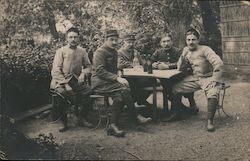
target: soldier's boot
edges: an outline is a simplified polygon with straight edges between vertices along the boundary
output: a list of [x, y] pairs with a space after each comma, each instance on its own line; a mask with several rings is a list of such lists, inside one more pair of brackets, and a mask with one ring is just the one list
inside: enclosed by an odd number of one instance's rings
[[124, 137], [125, 136], [125, 132], [121, 130], [119, 130], [117, 126], [113, 123], [111, 123], [108, 128], [107, 131], [107, 135], [112, 135], [118, 137]]
[[59, 128], [59, 132], [63, 132], [67, 130], [68, 130], [68, 122], [67, 115], [66, 113], [63, 117], [62, 115], [61, 122], [62, 123], [61, 126]]
[[136, 118], [138, 123], [141, 124], [149, 122], [153, 119], [149, 117], [143, 117], [143, 116], [139, 114]]
[[210, 98], [208, 99], [207, 110], [208, 110], [207, 115], [207, 131], [211, 132], [215, 131], [215, 127], [213, 122], [214, 118], [214, 117], [218, 103], [218, 100], [214, 98]]
[[90, 128], [93, 128], [94, 126], [94, 125], [88, 121], [86, 120], [88, 119], [86, 119], [90, 109], [89, 108], [85, 108], [83, 105], [81, 108], [80, 106], [80, 111], [78, 115], [78, 124], [77, 122], [78, 126]]

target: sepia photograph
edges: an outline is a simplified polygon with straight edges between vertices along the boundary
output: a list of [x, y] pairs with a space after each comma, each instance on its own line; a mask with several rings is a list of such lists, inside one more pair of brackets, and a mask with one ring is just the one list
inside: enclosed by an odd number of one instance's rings
[[178, 161], [250, 161], [250, 0], [245, 0], [0, 0], [0, 160], [155, 160]]

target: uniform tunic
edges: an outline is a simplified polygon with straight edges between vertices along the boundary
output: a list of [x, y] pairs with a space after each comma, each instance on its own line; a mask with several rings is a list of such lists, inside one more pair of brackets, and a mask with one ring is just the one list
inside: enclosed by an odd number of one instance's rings
[[117, 74], [118, 70], [117, 65], [118, 54], [116, 50], [108, 47], [105, 45], [102, 46], [96, 50], [93, 56], [93, 70], [91, 82], [92, 82], [92, 88], [95, 92], [100, 93], [109, 93], [117, 91], [119, 91], [125, 88], [125, 87], [116, 80], [118, 76]]
[[[138, 53], [137, 51], [133, 49], [131, 50], [127, 50], [122, 47], [122, 48], [118, 50], [118, 67], [119, 69], [128, 68], [133, 68], [133, 61], [135, 53]], [[142, 65], [142, 61], [140, 55], [138, 54], [137, 55], [140, 65]]]
[[207, 98], [218, 98], [219, 90], [220, 90], [218, 85], [213, 88], [212, 89], [209, 85], [214, 82], [221, 82], [222, 75], [222, 71], [223, 63], [219, 56], [209, 47], [204, 45], [199, 45], [196, 50], [192, 51], [189, 50], [188, 47], [185, 47], [181, 56], [178, 62], [178, 67], [180, 67], [183, 62], [183, 60], [189, 61], [191, 65], [193, 72], [193, 74], [187, 77], [182, 81], [177, 83], [173, 88], [173, 93], [187, 93], [195, 91], [201, 89], [205, 90]]
[[71, 74], [75, 75], [76, 78], [79, 78], [80, 75], [83, 74], [83, 69], [85, 68], [86, 72], [90, 72], [91, 70], [90, 68], [91, 64], [89, 60], [88, 55], [85, 49], [78, 47], [76, 49], [72, 49], [68, 46], [70, 45], [67, 45], [57, 50], [54, 58], [52, 71], [51, 72], [52, 78], [51, 85], [51, 89], [55, 89], [59, 84], [66, 81], [65, 77], [66, 77]]
[[169, 65], [169, 69], [176, 69], [177, 67], [177, 62], [179, 58], [181, 53], [179, 49], [175, 47], [171, 47], [170, 49], [161, 48], [155, 51], [151, 57], [151, 59], [153, 62], [160, 61], [158, 62], [163, 62], [168, 65]]
[[[52, 77], [50, 88], [55, 92], [64, 98], [64, 102], [69, 101], [74, 104], [81, 105], [80, 114], [85, 115], [86, 116], [91, 106], [91, 100], [89, 96], [91, 94], [91, 90], [90, 86], [83, 82], [77, 82], [84, 74], [84, 67], [86, 72], [90, 72], [91, 64], [89, 60], [88, 55], [85, 49], [78, 47], [75, 49], [70, 48], [69, 45], [67, 45], [57, 50], [54, 58], [53, 65], [51, 73]], [[53, 111], [54, 119], [61, 117], [66, 117], [67, 107], [61, 100], [59, 106], [53, 107]], [[76, 88], [73, 90], [67, 83], [67, 77], [75, 75], [76, 81], [74, 83]]]

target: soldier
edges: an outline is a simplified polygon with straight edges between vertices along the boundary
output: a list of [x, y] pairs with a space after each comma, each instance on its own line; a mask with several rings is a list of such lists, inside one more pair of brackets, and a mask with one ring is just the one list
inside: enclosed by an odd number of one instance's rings
[[[52, 77], [51, 84], [51, 89], [63, 98], [60, 102], [60, 112], [59, 116], [61, 116], [62, 125], [59, 129], [60, 133], [68, 129], [67, 120], [67, 106], [68, 108], [67, 100], [72, 102], [80, 107], [80, 112], [78, 118], [78, 123], [80, 126], [93, 127], [91, 123], [87, 121], [87, 115], [92, 105], [90, 98], [91, 90], [90, 86], [87, 85], [83, 78], [91, 76], [91, 64], [88, 57], [86, 50], [78, 46], [79, 40], [79, 29], [72, 27], [66, 32], [67, 40], [68, 44], [57, 50], [54, 58], [53, 65], [51, 73]], [[85, 74], [83, 71], [85, 67]]]
[[118, 63], [118, 54], [116, 48], [117, 48], [119, 36], [117, 30], [107, 30], [105, 36], [105, 43], [99, 48], [95, 52], [93, 56], [93, 73], [91, 81], [92, 81], [92, 88], [96, 93], [106, 95], [112, 97], [113, 103], [111, 109], [111, 117], [110, 124], [107, 130], [107, 135], [113, 135], [117, 137], [122, 137], [125, 135], [124, 131], [118, 129], [117, 124], [121, 111], [126, 104], [132, 119], [140, 123], [150, 122], [151, 118], [145, 118], [137, 113], [129, 90], [129, 85], [128, 81], [124, 78], [118, 76], [117, 61]]
[[185, 78], [181, 81], [174, 85], [172, 91], [174, 95], [174, 99], [173, 102], [175, 111], [170, 118], [175, 118], [178, 114], [180, 106], [180, 98], [182, 93], [188, 93], [193, 92], [202, 88], [205, 92], [207, 100], [207, 131], [214, 131], [215, 127], [213, 121], [214, 116], [218, 103], [218, 97], [220, 89], [219, 87], [221, 82], [222, 72], [223, 63], [219, 56], [209, 47], [204, 45], [199, 45], [199, 40], [200, 34], [194, 29], [189, 29], [186, 33], [186, 40], [187, 46], [183, 50], [182, 54], [178, 62], [178, 68], [182, 66], [186, 62], [190, 62], [193, 72], [193, 74]]
[[[157, 50], [153, 53], [153, 54], [151, 58], [154, 63], [152, 64], [154, 68], [161, 70], [177, 69], [177, 62], [180, 56], [181, 50], [173, 46], [172, 36], [170, 33], [166, 33], [161, 36], [161, 38], [160, 42], [161, 48]], [[190, 105], [190, 107], [188, 108], [184, 105], [182, 104], [181, 106], [183, 110], [196, 114], [198, 111], [194, 98], [194, 93], [188, 93], [190, 94], [185, 94], [185, 97], [188, 98]], [[170, 96], [170, 100], [172, 100], [171, 89], [174, 84], [174, 83], [179, 80], [179, 77], [178, 80], [176, 79], [167, 80], [163, 79], [160, 79], [162, 85], [164, 89], [163, 91], [164, 93], [165, 98], [168, 93]], [[165, 119], [161, 120], [163, 121], [169, 121], [168, 117]], [[166, 105], [165, 104], [168, 103], [164, 101], [164, 105], [165, 107]], [[171, 110], [172, 112], [172, 107]]]
[[[143, 61], [138, 51], [134, 49], [135, 39], [135, 35], [131, 34], [126, 34], [124, 37], [124, 43], [122, 47], [118, 50], [118, 69], [131, 68], [133, 68], [138, 65], [143, 65]], [[128, 81], [130, 86], [131, 92], [131, 94], [133, 98], [136, 103], [134, 104], [138, 107], [144, 107], [148, 104], [146, 100], [149, 96], [152, 93], [149, 91], [141, 91], [140, 88], [152, 86], [153, 82], [153, 80], [151, 79], [131, 78], [127, 78]]]

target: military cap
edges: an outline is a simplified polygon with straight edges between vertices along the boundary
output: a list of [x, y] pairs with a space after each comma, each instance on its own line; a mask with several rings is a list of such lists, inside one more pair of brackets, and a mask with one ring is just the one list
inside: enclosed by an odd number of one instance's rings
[[114, 36], [119, 37], [119, 35], [117, 31], [118, 30], [107, 30], [105, 33], [105, 38], [112, 37]]
[[127, 34], [125, 35], [124, 35], [123, 39], [126, 40], [133, 40], [134, 42], [135, 38], [135, 35], [133, 34]]
[[200, 35], [198, 31], [196, 29], [192, 28], [191, 28], [187, 30], [186, 35], [186, 36], [189, 35], [193, 34], [194, 35], [198, 38], [196, 39], [199, 39]]

